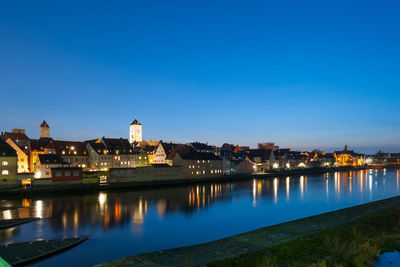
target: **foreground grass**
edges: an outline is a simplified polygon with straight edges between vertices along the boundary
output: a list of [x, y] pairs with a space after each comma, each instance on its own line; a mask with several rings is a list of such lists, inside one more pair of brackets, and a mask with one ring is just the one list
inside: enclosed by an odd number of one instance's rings
[[288, 266], [311, 266], [315, 267], [332, 266], [372, 266], [372, 262], [382, 251], [400, 250], [400, 207], [395, 208], [375, 213], [358, 220], [295, 240], [280, 244], [263, 251], [249, 253], [227, 260], [216, 262], [206, 265], [210, 267], [239, 266], [259, 267]]

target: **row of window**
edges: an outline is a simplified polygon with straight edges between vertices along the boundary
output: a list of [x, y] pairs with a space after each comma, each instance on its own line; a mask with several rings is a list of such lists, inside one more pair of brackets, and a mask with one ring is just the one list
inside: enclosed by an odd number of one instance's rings
[[[79, 176], [79, 172], [78, 171], [74, 171], [73, 173], [72, 171], [72, 175], [75, 177], [78, 177]], [[56, 173], [56, 177], [60, 177], [62, 176], [62, 172], [61, 171], [57, 171]], [[64, 173], [64, 176], [71, 176], [71, 172], [67, 171]]]
[[[206, 171], [204, 170], [202, 171], [192, 171], [191, 174], [194, 175], [206, 174]], [[222, 173], [222, 170], [211, 170], [210, 173], [213, 174]]]
[[[189, 165], [188, 167], [189, 169], [193, 168], [193, 169], [197, 167], [194, 165]], [[209, 164], [211, 165], [202, 166], [202, 168], [209, 167], [213, 167], [213, 164]], [[201, 168], [200, 164], [199, 166], [198, 164], [197, 168]]]
[[8, 175], [9, 173], [9, 171], [7, 170], [3, 170], [2, 173], [2, 175]]

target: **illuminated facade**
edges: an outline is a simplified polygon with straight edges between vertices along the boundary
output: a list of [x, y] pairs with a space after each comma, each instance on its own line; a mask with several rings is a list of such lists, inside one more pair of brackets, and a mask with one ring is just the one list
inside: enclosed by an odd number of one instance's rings
[[130, 142], [132, 145], [135, 144], [139, 143], [143, 141], [142, 136], [142, 126], [140, 122], [136, 119], [130, 124]]
[[1, 138], [0, 139], [0, 186], [3, 187], [16, 186], [17, 184], [17, 158], [18, 160], [17, 152], [6, 142]]
[[35, 174], [35, 179], [51, 178], [52, 174], [51, 173], [51, 169], [58, 168], [65, 166], [69, 166], [69, 164], [63, 161], [63, 160], [60, 155], [54, 154], [42, 154], [38, 155], [38, 164], [36, 165]]
[[28, 173], [29, 171], [29, 153], [22, 150], [14, 141], [9, 138], [5, 141], [17, 152], [18, 159], [17, 161], [18, 173]]
[[185, 145], [180, 145], [172, 152], [168, 155], [167, 159], [172, 161], [173, 166], [182, 166], [182, 177], [204, 177], [223, 176], [223, 160], [216, 156], [212, 153], [204, 153], [195, 151], [192, 147]]
[[351, 150], [348, 150], [346, 145], [344, 150], [340, 151], [335, 151], [334, 156], [336, 160], [336, 165], [339, 166], [355, 166], [364, 165], [365, 163], [365, 155], [358, 154]]
[[136, 167], [136, 153], [131, 145], [127, 139], [119, 138], [106, 138], [104, 137], [99, 139], [94, 140], [86, 141], [86, 148], [89, 156], [90, 168], [93, 170], [99, 170], [106, 171], [110, 168], [131, 168]]
[[50, 145], [54, 150], [54, 154], [60, 155], [63, 160], [68, 163], [73, 167], [88, 169], [90, 166], [89, 161], [89, 157], [87, 152], [85, 142], [71, 141], [51, 140]]
[[266, 172], [271, 169], [279, 167], [279, 165], [276, 165], [277, 161], [276, 161], [274, 152], [270, 149], [253, 149], [249, 150], [248, 155], [249, 160], [253, 163], [254, 169], [253, 167], [253, 172], [257, 173], [261, 173]]

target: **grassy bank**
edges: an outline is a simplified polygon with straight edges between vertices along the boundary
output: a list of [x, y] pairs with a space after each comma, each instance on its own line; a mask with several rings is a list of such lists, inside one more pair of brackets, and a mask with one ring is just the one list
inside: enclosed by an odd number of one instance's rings
[[227, 260], [212, 263], [207, 265], [208, 267], [241, 266], [269, 266], [267, 267], [279, 266], [372, 266], [372, 260], [376, 258], [379, 254], [385, 251], [395, 250], [400, 250], [400, 206], [375, 213], [352, 222], [294, 240], [273, 246], [265, 250], [249, 253]]

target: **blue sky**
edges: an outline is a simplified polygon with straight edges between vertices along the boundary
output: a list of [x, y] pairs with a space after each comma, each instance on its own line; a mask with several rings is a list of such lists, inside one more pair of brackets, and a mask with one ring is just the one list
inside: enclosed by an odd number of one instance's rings
[[2, 131], [25, 127], [30, 137], [38, 137], [38, 126], [44, 118], [50, 124], [53, 138], [84, 140], [103, 136], [128, 137], [129, 123], [136, 117], [143, 123], [144, 139], [188, 142], [196, 140], [217, 144], [225, 142], [254, 145], [258, 142], [275, 142], [284, 147], [303, 148], [351, 146], [370, 151], [381, 147], [387, 150], [400, 150], [400, 78], [400, 1], [347, 0], [307, 1], [140, 1], [4, 1], [0, 2], [0, 87], [2, 102], [0, 106], [0, 127]]

